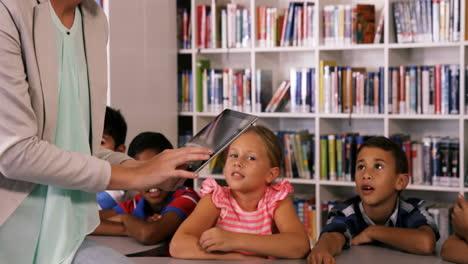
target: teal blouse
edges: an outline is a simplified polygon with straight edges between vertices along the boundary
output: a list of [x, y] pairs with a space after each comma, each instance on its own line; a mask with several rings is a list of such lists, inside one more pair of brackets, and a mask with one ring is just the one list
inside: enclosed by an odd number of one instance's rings
[[[96, 201], [96, 194], [45, 185], [38, 185], [0, 229], [0, 245], [7, 256], [0, 256], [5, 263], [71, 263], [76, 252], [87, 234], [93, 231], [99, 223], [98, 209]], [[64, 150], [91, 154], [90, 139], [90, 99], [86, 57], [84, 43], [81, 13], [78, 6], [75, 11], [75, 19], [71, 29], [67, 29], [60, 21], [51, 5], [50, 7], [52, 19], [56, 29], [56, 36], [55, 43], [57, 52], [59, 80], [58, 116], [54, 144]]]

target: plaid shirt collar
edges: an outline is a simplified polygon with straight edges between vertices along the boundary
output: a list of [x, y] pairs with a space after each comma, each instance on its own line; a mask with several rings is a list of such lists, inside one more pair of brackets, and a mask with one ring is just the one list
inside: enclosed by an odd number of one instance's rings
[[[397, 201], [396, 206], [392, 214], [387, 221], [386, 220], [385, 226], [391, 227], [395, 227], [397, 222], [398, 212], [399, 214], [400, 201], [400, 197], [397, 197]], [[364, 207], [363, 209], [362, 201], [360, 201], [359, 204], [359, 209], [362, 216], [364, 220], [369, 226], [373, 226], [376, 225], [365, 212]]]

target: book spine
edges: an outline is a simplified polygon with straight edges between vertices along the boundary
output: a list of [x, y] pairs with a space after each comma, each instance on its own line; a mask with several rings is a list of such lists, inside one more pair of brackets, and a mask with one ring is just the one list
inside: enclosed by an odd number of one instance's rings
[[328, 158], [329, 174], [329, 180], [334, 181], [336, 181], [336, 148], [335, 135], [328, 135]]
[[433, 186], [440, 186], [440, 182], [439, 179], [441, 175], [441, 163], [440, 142], [440, 138], [434, 137], [433, 136], [431, 143], [432, 163], [432, 179], [431, 181]]
[[429, 137], [424, 137], [422, 140], [422, 145], [423, 145], [422, 149], [423, 169], [423, 184], [427, 185], [431, 185], [432, 181], [432, 163], [431, 142], [431, 138]]
[[336, 135], [336, 179], [339, 181], [345, 180], [343, 178], [343, 165], [342, 167], [343, 159], [343, 141], [341, 136], [340, 135]]
[[450, 186], [453, 187], [458, 187], [459, 185], [459, 176], [460, 178], [459, 171], [459, 140], [457, 139], [452, 139], [449, 144], [450, 154], [450, 159], [451, 177]]
[[460, 98], [459, 93], [460, 88], [459, 81], [459, 66], [457, 65], [451, 65], [450, 68], [450, 92], [449, 113], [452, 114], [458, 114], [459, 112], [459, 102]]
[[320, 136], [320, 177], [322, 180], [326, 180], [329, 179], [328, 172], [328, 150], [327, 146], [328, 136], [326, 135], [322, 135], [324, 136]]

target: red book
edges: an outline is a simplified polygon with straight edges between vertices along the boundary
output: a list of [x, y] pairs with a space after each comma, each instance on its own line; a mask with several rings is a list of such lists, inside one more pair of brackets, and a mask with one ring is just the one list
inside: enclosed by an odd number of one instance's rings
[[[285, 46], [285, 36], [287, 24], [288, 12], [288, 8], [287, 10], [286, 8], [285, 13], [282, 19], [281, 33], [277, 35], [280, 36], [280, 46]], [[278, 22], [280, 21], [279, 19]]]
[[197, 44], [198, 48], [203, 48], [202, 28], [203, 23], [202, 22], [202, 18], [204, 15], [204, 6], [197, 6]]
[[236, 80], [237, 81], [238, 95], [237, 105], [239, 106], [243, 106], [244, 99], [243, 90], [243, 74], [238, 72]]
[[441, 65], [436, 65], [435, 68], [435, 79], [434, 77], [435, 85], [435, 89], [434, 94], [435, 92], [434, 101], [434, 106], [435, 114], [440, 114], [441, 112]]
[[400, 66], [399, 69], [400, 78], [399, 85], [399, 95], [398, 93], [399, 98], [399, 102], [401, 107], [399, 107], [400, 112], [399, 112], [400, 114], [405, 113], [407, 109], [403, 106], [405, 106], [405, 99], [406, 91], [405, 84], [406, 82], [405, 77], [405, 73], [406, 71], [405, 66]]

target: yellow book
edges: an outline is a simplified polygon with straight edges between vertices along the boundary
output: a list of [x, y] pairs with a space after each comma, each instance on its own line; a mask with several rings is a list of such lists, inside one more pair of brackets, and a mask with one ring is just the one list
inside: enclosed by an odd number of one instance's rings
[[336, 66], [336, 62], [334, 61], [326, 61], [320, 60], [319, 69], [319, 112], [323, 113], [324, 107], [324, 89], [323, 82], [324, 66]]

